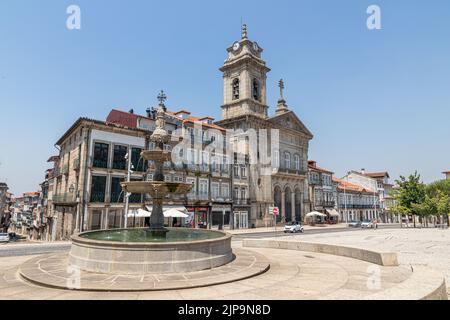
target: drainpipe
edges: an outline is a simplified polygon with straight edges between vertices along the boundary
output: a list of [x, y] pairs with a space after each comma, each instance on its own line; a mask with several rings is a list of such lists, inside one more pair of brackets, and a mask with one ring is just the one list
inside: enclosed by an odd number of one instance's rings
[[87, 136], [85, 142], [85, 157], [86, 157], [84, 165], [84, 174], [83, 189], [83, 193], [81, 201], [81, 207], [82, 209], [80, 227], [79, 229], [80, 233], [84, 231], [85, 211], [86, 211], [87, 201], [87, 192], [88, 186], [87, 186], [89, 163], [90, 159], [89, 158], [90, 142], [91, 132], [91, 128], [89, 127], [83, 127], [82, 130], [87, 129]]

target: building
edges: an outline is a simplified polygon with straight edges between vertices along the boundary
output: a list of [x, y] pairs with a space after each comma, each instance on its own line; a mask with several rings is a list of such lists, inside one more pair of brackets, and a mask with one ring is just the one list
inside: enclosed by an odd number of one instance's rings
[[450, 170], [448, 171], [444, 171], [443, 174], [444, 174], [446, 179], [449, 180], [450, 180]]
[[334, 213], [335, 203], [335, 188], [333, 188], [333, 172], [322, 168], [318, 167], [316, 161], [309, 160], [308, 163], [308, 179], [309, 183], [310, 205], [310, 212], [315, 211], [323, 213], [329, 215]]
[[387, 222], [391, 221], [397, 217], [394, 214], [391, 209], [395, 204], [395, 202], [391, 195], [392, 190], [393, 186], [389, 181], [390, 177], [388, 172], [384, 171], [385, 172], [367, 172], [363, 171], [363, 174], [366, 176], [376, 180], [377, 184], [377, 190], [379, 195], [379, 199], [380, 207], [379, 216], [382, 222]]
[[[368, 203], [363, 200], [363, 204], [368, 210], [370, 206], [370, 209], [372, 210], [364, 211], [362, 216], [366, 219], [380, 219], [381, 216], [385, 209], [382, 205], [382, 200], [384, 196], [384, 184], [378, 180], [381, 179], [385, 182], [384, 178], [374, 178], [366, 174], [365, 170], [362, 168], [361, 172], [355, 171], [351, 171], [344, 177], [340, 180], [343, 180], [357, 186], [362, 189], [366, 194], [368, 191], [372, 192], [371, 198], [371, 202]], [[384, 177], [384, 173], [380, 175]]]
[[365, 220], [371, 220], [376, 218], [377, 212], [376, 208], [374, 207], [374, 203], [378, 198], [377, 194], [373, 190], [348, 181], [349, 176], [342, 179], [334, 178], [332, 179], [336, 183], [337, 201], [337, 209], [340, 214], [340, 219], [345, 222], [356, 220], [360, 221]]
[[[250, 211], [248, 219], [250, 227], [266, 226], [274, 220], [269, 215], [269, 206], [279, 207], [281, 213], [278, 217], [279, 222], [295, 220], [302, 220], [308, 209], [309, 199], [307, 169], [307, 165], [309, 142], [313, 137], [311, 133], [292, 110], [288, 106], [284, 97], [284, 81], [279, 82], [280, 96], [274, 114], [269, 115], [269, 108], [267, 98], [267, 73], [270, 71], [262, 57], [263, 50], [256, 42], [249, 40], [245, 24], [242, 28], [241, 39], [237, 41], [227, 49], [228, 56], [220, 70], [223, 75], [224, 95], [222, 109], [222, 119], [215, 123], [220, 126], [235, 132], [234, 145], [239, 147], [239, 152], [247, 155], [250, 163], [248, 174], [249, 185], [248, 202]], [[263, 146], [267, 136], [270, 146]], [[263, 160], [271, 159], [269, 165]], [[272, 145], [276, 141], [278, 145]], [[254, 134], [257, 138], [250, 136]]]
[[39, 209], [40, 203], [40, 199], [41, 193], [36, 191], [37, 192], [27, 192], [23, 193], [21, 197], [17, 197], [12, 207], [13, 211], [11, 219], [11, 231], [22, 234], [32, 237], [34, 232], [36, 216]]
[[5, 183], [0, 182], [0, 232], [7, 232], [10, 224], [11, 216], [11, 212], [10, 208], [12, 203], [12, 194], [8, 192], [9, 189], [7, 184]]

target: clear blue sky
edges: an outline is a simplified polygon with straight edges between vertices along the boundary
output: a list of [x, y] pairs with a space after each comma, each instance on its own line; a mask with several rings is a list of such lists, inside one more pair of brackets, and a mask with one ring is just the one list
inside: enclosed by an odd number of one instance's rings
[[[315, 136], [310, 148], [310, 158], [341, 176], [351, 169], [365, 168], [371, 171], [388, 170], [393, 178], [418, 170], [426, 182], [442, 178], [441, 171], [450, 168], [450, 2], [446, 0], [422, 1], [395, 0], [295, 1], [192, 1], [45, 0], [41, 1], [1, 0], [0, 5], [0, 180], [6, 180], [15, 194], [37, 189], [48, 166], [46, 159], [57, 152], [53, 144], [80, 115], [103, 120], [112, 107], [144, 113], [147, 106], [155, 105], [157, 92], [163, 88], [169, 96], [168, 105], [170, 109], [187, 108], [198, 114], [209, 114], [219, 119], [222, 100], [222, 76], [218, 70], [226, 57], [226, 48], [240, 38], [240, 17], [248, 24], [250, 38], [258, 42], [265, 50], [263, 54], [271, 70], [268, 79], [268, 99], [272, 113], [278, 97], [277, 80], [285, 79], [287, 101]], [[82, 11], [82, 28], [79, 32], [66, 29], [66, 8], [71, 4], [78, 4]], [[382, 30], [369, 31], [366, 27], [366, 9], [371, 4], [380, 5], [382, 12]]]

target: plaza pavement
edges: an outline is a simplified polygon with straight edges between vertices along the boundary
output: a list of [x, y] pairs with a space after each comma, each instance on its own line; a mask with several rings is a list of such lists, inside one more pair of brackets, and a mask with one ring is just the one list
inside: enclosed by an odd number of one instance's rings
[[[373, 250], [399, 252], [400, 267], [385, 267], [355, 259], [318, 253], [262, 248], [243, 248], [263, 255], [270, 261], [270, 269], [265, 273], [255, 277], [235, 282], [200, 288], [146, 292], [91, 292], [73, 291], [49, 288], [34, 285], [21, 279], [18, 274], [19, 266], [34, 256], [0, 257], [0, 299], [50, 299], [65, 300], [92, 299], [96, 300], [115, 299], [215, 299], [223, 300], [242, 299], [274, 300], [279, 299], [361, 299], [418, 298], [411, 286], [404, 286], [411, 278], [415, 277], [417, 292], [439, 278], [434, 272], [428, 273], [430, 267], [444, 274], [447, 279], [447, 287], [450, 282], [450, 249], [450, 230], [424, 229], [391, 229], [387, 230], [366, 230], [347, 232], [279, 237], [293, 241], [303, 241], [339, 244]], [[380, 281], [374, 286], [371, 279], [375, 267], [379, 271]], [[235, 242], [234, 247], [241, 247], [241, 242]], [[398, 289], [408, 287], [408, 293]], [[415, 266], [416, 276], [411, 268], [411, 264]]]
[[404, 228], [400, 229], [370, 229], [351, 232], [314, 234], [310, 235], [306, 234], [300, 238], [291, 236], [279, 237], [280, 240], [284, 239], [332, 244], [349, 246], [378, 251], [393, 252], [398, 253], [398, 260], [401, 265], [407, 265], [426, 266], [442, 273], [446, 277], [447, 291], [450, 294], [450, 229], [428, 228], [415, 229], [413, 228]]

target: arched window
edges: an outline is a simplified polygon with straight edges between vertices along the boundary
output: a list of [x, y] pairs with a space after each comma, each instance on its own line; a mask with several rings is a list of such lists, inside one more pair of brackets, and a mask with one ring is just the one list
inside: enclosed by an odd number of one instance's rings
[[289, 152], [286, 152], [284, 153], [285, 157], [285, 168], [290, 169], [291, 167], [291, 156]]
[[237, 78], [233, 80], [232, 85], [232, 90], [233, 100], [238, 100], [240, 97], [240, 82], [238, 78]]
[[260, 88], [258, 80], [255, 77], [253, 80], [253, 99], [259, 101], [260, 99]]

